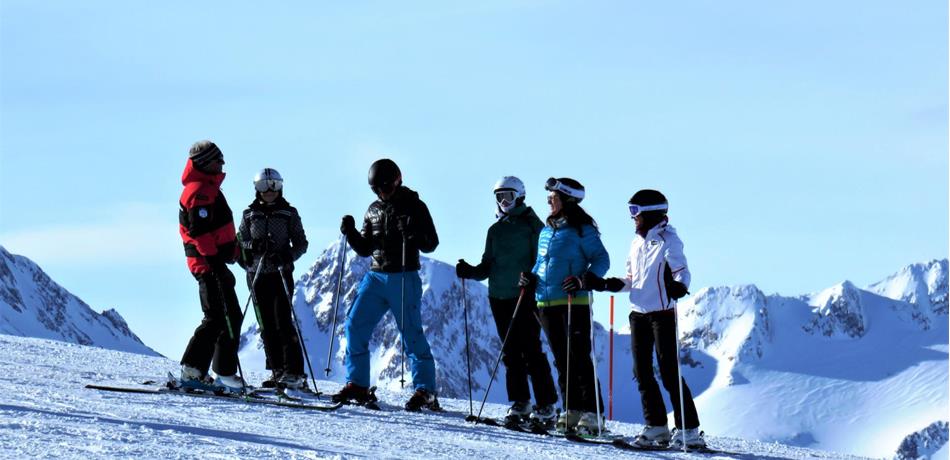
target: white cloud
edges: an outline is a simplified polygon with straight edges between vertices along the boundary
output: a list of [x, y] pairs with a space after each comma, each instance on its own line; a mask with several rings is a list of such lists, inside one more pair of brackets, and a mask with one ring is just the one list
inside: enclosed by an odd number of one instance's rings
[[122, 267], [152, 264], [158, 262], [164, 263], [174, 260], [182, 261], [183, 255], [176, 214], [165, 206], [150, 204], [134, 203], [115, 206], [93, 213], [89, 219], [79, 223], [66, 223], [14, 231], [0, 234], [0, 244], [12, 253], [25, 256], [44, 266], [73, 266], [80, 264], [87, 266], [99, 266], [114, 265]]

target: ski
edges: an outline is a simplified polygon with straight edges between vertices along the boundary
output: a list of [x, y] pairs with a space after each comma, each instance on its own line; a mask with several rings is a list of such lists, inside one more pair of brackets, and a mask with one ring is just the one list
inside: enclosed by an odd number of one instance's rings
[[253, 404], [257, 404], [291, 408], [324, 411], [333, 411], [343, 406], [340, 402], [331, 405], [274, 400], [261, 395], [253, 391], [246, 395], [229, 394], [223, 393], [219, 394], [200, 391], [188, 391], [164, 387], [156, 388], [143, 388], [87, 384], [85, 388], [103, 391], [146, 394], [165, 394], [194, 397], [218, 399]]

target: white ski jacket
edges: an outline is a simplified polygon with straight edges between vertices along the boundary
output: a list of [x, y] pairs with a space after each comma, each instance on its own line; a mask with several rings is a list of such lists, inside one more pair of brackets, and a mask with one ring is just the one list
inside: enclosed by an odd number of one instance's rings
[[637, 233], [632, 242], [626, 265], [627, 270], [624, 291], [628, 292], [632, 311], [640, 313], [648, 313], [671, 308], [676, 303], [667, 294], [664, 279], [664, 272], [668, 265], [674, 279], [689, 287], [691, 277], [684, 252], [684, 245], [673, 227], [666, 222], [662, 222], [647, 233], [645, 239]]

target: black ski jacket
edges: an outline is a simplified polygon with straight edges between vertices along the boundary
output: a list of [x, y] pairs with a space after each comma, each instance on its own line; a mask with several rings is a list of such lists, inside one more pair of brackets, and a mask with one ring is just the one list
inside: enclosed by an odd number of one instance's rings
[[239, 229], [238, 236], [242, 250], [241, 265], [250, 272], [254, 272], [263, 256], [268, 255], [261, 265], [261, 273], [278, 272], [278, 261], [291, 266], [292, 272], [292, 262], [300, 258], [308, 250], [308, 243], [298, 211], [281, 196], [271, 205], [266, 205], [256, 200], [244, 211]]
[[370, 205], [365, 215], [361, 232], [353, 231], [346, 235], [349, 245], [361, 257], [372, 256], [371, 271], [394, 273], [402, 271], [402, 251], [403, 235], [398, 231], [397, 222], [401, 219], [407, 219], [405, 266], [406, 272], [420, 269], [419, 252], [430, 253], [438, 246], [439, 240], [428, 208], [415, 191], [401, 185], [388, 201], [376, 200]]

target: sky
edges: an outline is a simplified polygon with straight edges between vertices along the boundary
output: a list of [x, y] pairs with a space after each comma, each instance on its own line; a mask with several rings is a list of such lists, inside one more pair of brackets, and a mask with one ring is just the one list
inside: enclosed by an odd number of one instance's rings
[[[222, 187], [236, 215], [253, 199], [252, 176], [263, 167], [275, 167], [285, 178], [285, 197], [299, 210], [312, 247], [296, 266], [299, 276], [338, 235], [341, 215], [361, 216], [374, 198], [366, 183], [367, 168], [376, 158], [393, 158], [401, 167], [406, 185], [418, 191], [432, 213], [442, 243], [431, 256], [447, 262], [479, 260], [494, 213], [492, 184], [503, 175], [516, 175], [526, 182], [528, 203], [546, 216], [543, 183], [548, 176], [575, 178], [588, 188], [583, 205], [597, 221], [611, 258], [611, 275], [621, 275], [633, 229], [625, 203], [641, 187], [662, 190], [670, 200], [670, 218], [683, 240], [693, 276], [693, 292], [704, 286], [754, 284], [767, 293], [807, 294], [848, 279], [863, 287], [909, 264], [948, 256], [948, 90], [947, 3], [927, 0], [912, 7], [888, 1], [712, 2], [545, 1], [280, 3], [220, 2], [146, 4], [113, 1], [55, 2], [4, 0], [0, 5], [0, 245], [37, 262], [53, 279], [97, 309], [116, 308], [148, 346], [177, 359], [201, 317], [196, 283], [187, 270], [177, 228], [177, 205], [187, 150], [198, 139], [213, 139], [225, 154], [227, 178]], [[606, 304], [598, 299], [597, 318], [607, 323]]]

